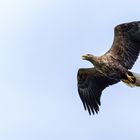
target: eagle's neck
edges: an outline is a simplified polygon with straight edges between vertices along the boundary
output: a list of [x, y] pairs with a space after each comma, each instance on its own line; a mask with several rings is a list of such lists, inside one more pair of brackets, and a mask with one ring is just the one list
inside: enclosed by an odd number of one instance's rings
[[99, 64], [99, 57], [93, 55], [92, 58], [89, 59], [89, 60], [94, 66], [98, 66]]

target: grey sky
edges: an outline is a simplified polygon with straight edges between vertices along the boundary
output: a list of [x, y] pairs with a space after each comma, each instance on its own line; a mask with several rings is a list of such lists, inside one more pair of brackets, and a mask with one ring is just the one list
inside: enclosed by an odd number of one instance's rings
[[[78, 68], [83, 67], [91, 67], [90, 63], [81, 60], [81, 55], [87, 53], [92, 53], [96, 55], [100, 55], [108, 50], [111, 46], [113, 39], [113, 28], [118, 24], [131, 21], [140, 20], [140, 2], [137, 0], [118, 0], [114, 1], [88, 0], [39, 0], [4, 0], [0, 2], [0, 62], [1, 66], [0, 71], [0, 139], [5, 140], [91, 140], [133, 140], [131, 139], [140, 140], [140, 131], [140, 95], [139, 88], [132, 89], [121, 83], [108, 88], [104, 91], [101, 99], [102, 103], [99, 114], [94, 116], [90, 116], [85, 112], [77, 92], [76, 77]], [[133, 68], [133, 71], [140, 72], [140, 59]]]

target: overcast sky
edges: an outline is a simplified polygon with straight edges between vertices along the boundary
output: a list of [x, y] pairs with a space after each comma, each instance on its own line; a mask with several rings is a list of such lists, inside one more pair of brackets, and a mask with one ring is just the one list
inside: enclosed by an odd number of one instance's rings
[[[91, 67], [91, 63], [81, 60], [81, 55], [88, 53], [92, 53], [96, 55], [100, 55], [106, 52], [111, 46], [113, 39], [113, 27], [121, 23], [140, 20], [140, 1], [138, 0], [90, 0], [2, 0], [0, 2], [0, 90], [0, 139], [3, 140], [126, 140], [140, 140], [140, 88], [130, 88], [122, 83], [110, 87], [103, 91], [101, 100], [102, 104], [98, 115], [90, 116], [85, 112], [77, 92], [77, 83], [76, 79], [77, 71], [80, 67]], [[140, 58], [133, 67], [133, 71], [140, 73]]]

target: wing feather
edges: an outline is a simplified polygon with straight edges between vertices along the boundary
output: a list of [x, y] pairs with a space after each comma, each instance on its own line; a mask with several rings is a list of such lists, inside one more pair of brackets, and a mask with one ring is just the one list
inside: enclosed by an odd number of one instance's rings
[[140, 21], [136, 22], [133, 22], [121, 24], [115, 27], [114, 32], [114, 39], [113, 44], [111, 48], [105, 55], [106, 56], [111, 56], [118, 60], [121, 65], [128, 69], [131, 69], [137, 59], [140, 52]]
[[79, 95], [81, 99], [84, 106], [85, 110], [88, 110], [89, 114], [93, 113], [94, 114], [95, 112], [98, 113], [100, 104], [100, 99], [102, 91], [108, 86], [116, 83], [120, 81], [116, 80], [113, 80], [106, 77], [99, 72], [94, 68], [91, 68], [87, 69], [79, 69], [77, 77], [78, 83], [78, 89]]

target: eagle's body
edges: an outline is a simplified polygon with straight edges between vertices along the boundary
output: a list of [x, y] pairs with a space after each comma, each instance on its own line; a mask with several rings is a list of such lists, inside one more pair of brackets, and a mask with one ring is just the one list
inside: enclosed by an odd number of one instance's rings
[[112, 57], [114, 56], [110, 56], [108, 55], [106, 56], [96, 57], [96, 64], [94, 64], [94, 62], [95, 60], [92, 62], [94, 65], [97, 71], [98, 71], [104, 75], [111, 78], [112, 79], [116, 79], [120, 80], [121, 76], [125, 74], [127, 71], [127, 69], [121, 65], [120, 64], [115, 58]]
[[103, 55], [99, 57], [89, 54], [82, 56], [83, 59], [86, 60], [90, 61], [94, 66], [93, 68], [83, 69], [79, 69], [77, 78], [78, 80], [78, 91], [81, 99], [86, 110], [87, 108], [89, 112], [89, 113], [93, 112], [93, 114], [98, 112], [99, 111], [100, 99], [101, 94], [104, 89], [110, 85], [112, 85], [121, 81], [122, 81], [131, 87], [138, 86], [140, 86], [140, 75], [129, 71], [133, 66], [140, 52], [140, 21], [138, 22], [134, 22], [122, 24], [115, 27], [115, 35], [113, 44], [109, 51], [107, 52]]

